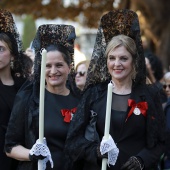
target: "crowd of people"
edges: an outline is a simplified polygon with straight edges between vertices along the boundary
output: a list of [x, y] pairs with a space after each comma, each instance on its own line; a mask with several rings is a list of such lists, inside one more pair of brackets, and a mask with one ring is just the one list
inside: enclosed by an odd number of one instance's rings
[[[97, 33], [91, 60], [82, 59], [83, 61], [75, 64], [74, 59], [74, 52], [76, 36], [75, 29], [72, 25], [58, 24], [44, 24], [39, 26], [31, 45], [31, 54], [29, 50], [24, 51], [22, 45], [21, 39], [12, 15], [9, 11], [2, 9], [0, 11], [0, 166], [2, 170], [37, 170], [41, 164], [43, 170], [97, 170], [101, 169], [116, 170], [170, 170], [170, 72], [164, 73], [160, 60], [152, 53], [145, 53], [142, 45], [139, 21], [137, 15], [134, 11], [126, 9], [109, 11], [101, 17]], [[40, 98], [42, 58], [42, 52], [45, 48], [46, 54], [44, 77], [45, 75], [44, 100]], [[44, 137], [42, 142], [39, 135], [40, 131], [39, 127], [40, 103], [43, 100], [44, 106]], [[105, 120], [109, 112], [110, 116], [109, 123]], [[109, 131], [106, 136], [106, 128], [109, 124]], [[108, 110], [110, 101], [110, 109], [108, 113]], [[159, 71], [154, 68], [159, 67]]]

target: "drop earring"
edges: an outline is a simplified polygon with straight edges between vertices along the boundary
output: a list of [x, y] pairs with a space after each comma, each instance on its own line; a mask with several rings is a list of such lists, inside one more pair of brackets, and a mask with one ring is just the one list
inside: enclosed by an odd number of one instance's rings
[[12, 60], [11, 59], [10, 64], [11, 69], [15, 68], [14, 67], [14, 61]]

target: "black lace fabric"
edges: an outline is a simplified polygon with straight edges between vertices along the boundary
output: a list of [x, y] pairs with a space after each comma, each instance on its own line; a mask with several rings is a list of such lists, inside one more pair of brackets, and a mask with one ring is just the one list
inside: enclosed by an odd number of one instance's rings
[[24, 54], [23, 46], [20, 35], [17, 28], [12, 15], [10, 12], [4, 9], [0, 9], [0, 34], [5, 34], [9, 37], [11, 42], [12, 42], [12, 50], [11, 52], [14, 58], [13, 62], [14, 66], [15, 67], [11, 68], [11, 72], [13, 77], [18, 77], [20, 76], [25, 78], [29, 77], [29, 69], [25, 60], [27, 60], [28, 57]]
[[89, 85], [93, 85], [108, 80], [110, 80], [110, 75], [108, 72], [106, 61], [105, 53], [106, 47], [108, 43], [112, 38], [114, 36], [122, 34], [126, 35], [132, 38], [135, 42], [136, 43], [138, 56], [136, 60], [136, 66], [135, 70], [137, 71], [137, 74], [135, 78], [135, 84], [138, 84], [145, 83], [146, 75], [145, 62], [144, 58], [143, 49], [140, 33], [140, 28], [137, 14], [134, 12], [130, 10], [126, 9], [122, 10], [117, 10], [111, 11], [106, 14], [102, 16], [98, 30], [92, 56], [87, 75], [87, 79], [85, 87], [85, 90]]
[[34, 69], [34, 73], [35, 79], [37, 79], [39, 80], [40, 73], [41, 59], [41, 53], [42, 49], [45, 49], [48, 45], [52, 44], [61, 45], [63, 46], [69, 51], [71, 58], [72, 69], [70, 74], [71, 74], [73, 78], [74, 68], [74, 41], [76, 37], [75, 30], [75, 28], [71, 25], [60, 25], [52, 24], [49, 24], [45, 25], [40, 25], [38, 29], [32, 45], [35, 51], [35, 58]]
[[36, 36], [34, 39], [32, 46], [34, 47], [36, 53], [40, 52], [43, 48], [45, 48], [50, 44], [59, 44], [67, 48], [68, 52], [69, 51], [72, 58], [72, 62], [74, 63], [73, 57], [74, 53], [74, 41], [76, 37], [75, 33], [75, 29], [73, 26], [69, 25], [62, 25], [50, 24], [46, 24], [48, 25], [43, 25], [39, 26]]
[[71, 71], [68, 77], [67, 86], [68, 84], [69, 89], [73, 91], [73, 93], [77, 94], [77, 91], [75, 83], [75, 79], [74, 60], [74, 41], [76, 37], [75, 30], [75, 28], [71, 25], [63, 25], [49, 24], [45, 24], [40, 26], [39, 25], [37, 32], [33, 41], [32, 45], [35, 51], [34, 69], [33, 78], [33, 87], [34, 85], [33, 92], [33, 97], [35, 101], [35, 103], [38, 103], [39, 89], [40, 78], [41, 64], [41, 60], [42, 54], [41, 56], [42, 49], [46, 49], [47, 46], [51, 44], [56, 45], [60, 45], [64, 47], [70, 53], [71, 61]]
[[15, 23], [11, 13], [8, 11], [4, 9], [0, 9], [0, 32], [9, 33], [10, 33], [14, 36], [13, 37], [16, 41], [18, 48], [18, 52], [24, 51], [23, 50], [22, 43], [19, 32], [18, 31]]
[[[165, 120], [163, 112], [162, 107], [158, 98], [159, 94], [158, 89], [154, 86], [150, 85], [146, 85], [146, 79], [145, 58], [143, 52], [142, 42], [141, 40], [139, 23], [137, 14], [130, 10], [125, 9], [123, 10], [117, 10], [111, 11], [106, 14], [101, 18], [92, 55], [91, 61], [89, 66], [86, 83], [83, 96], [78, 107], [77, 112], [73, 119], [69, 129], [68, 136], [66, 142], [65, 152], [67, 158], [66, 165], [71, 166], [73, 162], [79, 161], [79, 159], [86, 159], [90, 162], [96, 163], [96, 159], [95, 150], [100, 141], [97, 139], [92, 142], [86, 140], [84, 136], [85, 130], [88, 123], [90, 119], [90, 110], [93, 103], [100, 99], [101, 91], [106, 89], [109, 82], [111, 78], [108, 72], [105, 54], [106, 47], [108, 43], [113, 37], [117, 35], [122, 34], [129, 36], [135, 41], [137, 48], [138, 57], [136, 57], [136, 62], [135, 69], [137, 73], [132, 86], [132, 93], [130, 97], [135, 98], [140, 96], [144, 94], [142, 101], [147, 101], [149, 108], [147, 113], [146, 128], [146, 148], [154, 148], [160, 141], [163, 142], [165, 141]], [[97, 164], [95, 170], [101, 169]], [[90, 150], [89, 155], [83, 154]]]

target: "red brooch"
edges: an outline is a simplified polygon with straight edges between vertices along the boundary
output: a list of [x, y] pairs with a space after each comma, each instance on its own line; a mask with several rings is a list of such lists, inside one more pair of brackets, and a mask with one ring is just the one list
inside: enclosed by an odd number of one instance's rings
[[65, 122], [69, 123], [72, 119], [74, 113], [76, 112], [77, 108], [76, 107], [72, 109], [61, 109], [62, 116], [64, 116], [64, 122]]
[[132, 99], [128, 99], [128, 106], [132, 107], [131, 108], [131, 109], [128, 114], [126, 121], [127, 121], [127, 120], [132, 114], [133, 113], [136, 115], [140, 115], [141, 114], [146, 117], [146, 110], [148, 109], [148, 105], [147, 102], [141, 102], [137, 103], [133, 100]]

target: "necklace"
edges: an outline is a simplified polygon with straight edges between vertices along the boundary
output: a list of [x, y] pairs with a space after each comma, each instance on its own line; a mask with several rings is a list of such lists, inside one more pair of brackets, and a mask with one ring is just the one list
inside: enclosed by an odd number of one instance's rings
[[131, 88], [130, 87], [128, 88], [118, 89], [113, 81], [111, 79], [112, 86], [113, 84], [112, 91], [113, 92], [116, 94], [130, 94], [131, 92]]

